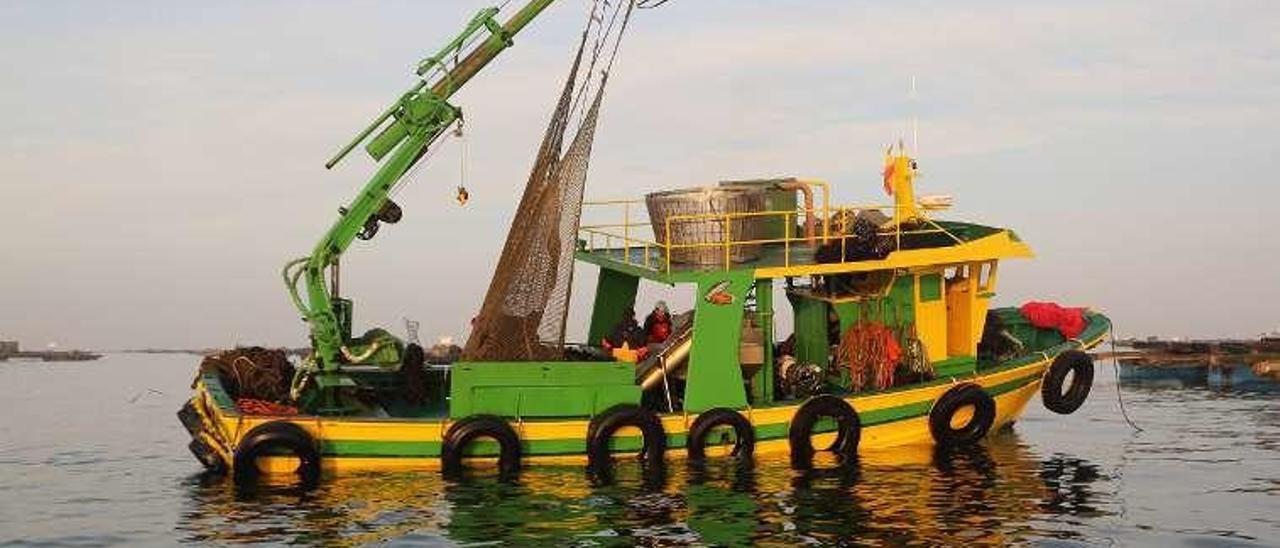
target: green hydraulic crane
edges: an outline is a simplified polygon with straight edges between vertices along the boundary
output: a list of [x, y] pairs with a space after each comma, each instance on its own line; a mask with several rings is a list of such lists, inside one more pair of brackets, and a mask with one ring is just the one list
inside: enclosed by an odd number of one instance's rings
[[[401, 217], [401, 209], [388, 197], [393, 187], [453, 124], [462, 122], [462, 111], [447, 101], [503, 50], [511, 46], [513, 38], [555, 0], [531, 0], [505, 23], [497, 22], [498, 7], [480, 10], [460, 33], [434, 55], [423, 60], [417, 68], [418, 82], [325, 164], [330, 169], [356, 147], [367, 141], [365, 151], [381, 165], [353, 202], [340, 210], [340, 215], [309, 256], [287, 262], [283, 274], [292, 300], [309, 324], [313, 350], [312, 359], [302, 370], [315, 374], [321, 388], [340, 383], [339, 367], [344, 363], [395, 366], [401, 363], [404, 344], [384, 330], [375, 329], [356, 339], [351, 336], [352, 302], [339, 296], [339, 258], [356, 238], [371, 239], [382, 223], [396, 223]], [[299, 293], [299, 281], [305, 277], [305, 300]], [[295, 394], [301, 383], [295, 378]]]

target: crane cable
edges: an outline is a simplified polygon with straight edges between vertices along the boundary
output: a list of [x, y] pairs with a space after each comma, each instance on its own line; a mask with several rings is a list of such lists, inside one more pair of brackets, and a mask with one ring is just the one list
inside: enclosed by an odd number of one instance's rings
[[627, 1], [624, 11], [622, 3], [613, 10], [606, 27], [603, 15], [598, 15], [598, 7], [603, 3], [605, 11], [609, 9], [610, 0], [597, 0], [592, 4], [587, 27], [583, 32], [584, 40], [591, 35], [593, 26], [597, 27], [595, 39], [591, 49], [591, 59], [583, 73], [585, 77], [577, 90], [568, 114], [570, 120], [584, 108], [586, 97], [590, 96], [591, 85], [595, 79], [592, 75], [605, 47], [609, 45], [610, 37], [614, 35], [614, 30], [620, 14], [625, 11], [625, 16], [613, 42], [608, 60], [601, 74], [601, 83], [607, 78], [618, 52], [621, 40], [630, 20], [632, 9], [639, 4], [634, 0]]
[[[459, 128], [451, 132], [446, 130], [442, 135], [442, 139], [436, 143], [433, 143], [413, 166], [399, 178], [388, 193], [388, 200], [394, 199], [403, 189], [408, 181], [412, 179], [422, 167], [428, 163], [431, 158], [443, 147], [454, 134], [461, 134]], [[462, 118], [459, 118], [455, 125], [462, 126]]]
[[[443, 146], [450, 136], [461, 140], [460, 183], [456, 190], [454, 198], [460, 206], [468, 204], [470, 195], [467, 189], [469, 156], [469, 140], [464, 130], [464, 120], [459, 118], [453, 131], [445, 134], [445, 140], [438, 144]], [[587, 69], [588, 74], [593, 71], [608, 40], [613, 33], [619, 14], [622, 10], [620, 5], [610, 18], [608, 26], [603, 28], [603, 34], [597, 37], [592, 53], [592, 59]], [[434, 146], [395, 184], [390, 194], [391, 199], [397, 196], [406, 182], [414, 176], [418, 171], [442, 146]], [[602, 73], [605, 78], [608, 74], [616, 58], [619, 44], [630, 18], [630, 8], [613, 42], [613, 46], [606, 67]], [[590, 84], [593, 79], [588, 76], [579, 90], [576, 104], [571, 108], [570, 117], [584, 104]], [[660, 0], [655, 3], [638, 0], [632, 6], [643, 8], [651, 8], [659, 6], [669, 0]], [[600, 2], [593, 2], [591, 21], [599, 21], [603, 27], [603, 19], [593, 16]], [[506, 0], [497, 8], [501, 11], [511, 0]], [[607, 9], [610, 0], [602, 0]], [[474, 42], [474, 37], [464, 48]], [[584, 32], [590, 33], [590, 27]]]
[[465, 206], [469, 200], [469, 193], [466, 187], [468, 179], [469, 149], [469, 141], [464, 130], [464, 120], [460, 118], [454, 131], [454, 135], [460, 139], [460, 174], [459, 185], [456, 190], [455, 199], [459, 206]]

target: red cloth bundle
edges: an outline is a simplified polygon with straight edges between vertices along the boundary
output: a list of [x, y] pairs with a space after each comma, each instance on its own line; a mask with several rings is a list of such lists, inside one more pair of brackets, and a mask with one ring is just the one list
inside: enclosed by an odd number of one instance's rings
[[1063, 307], [1055, 303], [1043, 302], [1028, 302], [1020, 307], [1020, 312], [1035, 327], [1045, 329], [1055, 329], [1065, 337], [1069, 339], [1078, 337], [1084, 330], [1087, 324], [1084, 316], [1085, 308], [1079, 308]]

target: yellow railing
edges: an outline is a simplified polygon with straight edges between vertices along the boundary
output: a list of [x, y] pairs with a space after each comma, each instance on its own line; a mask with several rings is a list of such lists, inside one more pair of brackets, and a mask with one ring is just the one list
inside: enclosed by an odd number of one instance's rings
[[[584, 242], [588, 251], [620, 249], [612, 246], [614, 239], [621, 243], [622, 259], [624, 263], [629, 265], [633, 263], [631, 250], [638, 248], [642, 250], [642, 260], [636, 265], [648, 268], [654, 268], [651, 264], [651, 249], [661, 249], [665, 247], [653, 240], [640, 239], [634, 236], [636, 230], [652, 232], [646, 211], [643, 223], [632, 222], [634, 209], [637, 205], [643, 210], [645, 200], [633, 199], [616, 199], [618, 200], [584, 201], [584, 209], [593, 206], [622, 206], [623, 223], [580, 225], [579, 230], [579, 240]], [[603, 246], [596, 246], [598, 239], [605, 241]], [[613, 231], [621, 228], [621, 235]], [[666, 272], [671, 271], [668, 265]]]
[[[672, 250], [718, 248], [723, 251], [723, 266], [725, 270], [733, 268], [732, 256], [735, 246], [764, 246], [781, 244], [783, 248], [783, 267], [792, 267], [793, 245], [814, 249], [836, 237], [840, 242], [840, 260], [831, 264], [847, 264], [847, 237], [832, 233], [832, 227], [838, 223], [842, 231], [863, 211], [894, 211], [898, 206], [891, 204], [828, 207], [825, 203], [821, 209], [826, 213], [820, 221], [822, 229], [811, 239], [806, 236], [793, 234], [800, 216], [814, 213], [801, 207], [794, 210], [676, 215], [666, 218], [662, 242], [655, 237], [646, 211], [641, 222], [636, 222], [637, 217], [633, 209], [644, 206], [644, 200], [584, 201], [584, 207], [619, 206], [622, 210], [622, 223], [585, 224], [579, 227], [579, 238], [586, 251], [620, 251], [623, 264], [652, 269], [670, 274], [672, 270]], [[757, 217], [782, 218], [783, 237], [741, 239], [733, 239], [732, 222]], [[719, 241], [684, 243], [670, 243], [673, 223], [710, 222], [720, 224], [722, 236]], [[958, 243], [964, 243], [961, 239], [917, 210], [916, 220], [922, 224], [921, 228], [904, 229], [898, 224], [879, 231], [880, 236], [893, 235], [895, 239], [894, 249], [900, 249], [903, 235], [941, 233]], [[634, 249], [642, 252], [638, 259], [633, 257]], [[653, 257], [655, 250], [659, 252], [657, 258]]]

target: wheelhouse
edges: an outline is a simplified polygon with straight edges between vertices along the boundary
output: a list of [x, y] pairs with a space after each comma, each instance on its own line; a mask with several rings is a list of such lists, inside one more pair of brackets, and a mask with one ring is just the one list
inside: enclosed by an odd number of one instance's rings
[[[695, 298], [688, 308], [675, 314], [680, 323], [671, 343], [659, 346], [636, 366], [641, 387], [662, 392], [652, 400], [664, 411], [698, 412], [719, 407], [738, 409], [798, 399], [811, 395], [809, 390], [796, 390], [780, 362], [815, 371], [823, 381], [811, 391], [860, 392], [893, 388], [855, 380], [840, 361], [841, 336], [862, 325], [880, 325], [900, 341], [916, 341], [930, 375], [900, 379], [899, 384], [974, 373], [979, 365], [978, 349], [990, 300], [995, 294], [999, 259], [1032, 256], [1029, 248], [1010, 230], [973, 224], [931, 220], [918, 212], [906, 223], [892, 205], [829, 205], [827, 184], [819, 181], [777, 179], [722, 182], [720, 188], [754, 189], [764, 194], [765, 210], [665, 215], [655, 223], [651, 197], [648, 218], [637, 215], [644, 205], [639, 201], [613, 200], [586, 204], [588, 208], [614, 210], [614, 220], [581, 226], [577, 259], [599, 267], [587, 342], [598, 347], [618, 320], [635, 307], [640, 281], [672, 286], [691, 285]], [[876, 219], [872, 244], [883, 241], [881, 253], [860, 254], [851, 248], [868, 245], [850, 230], [861, 219]], [[789, 303], [789, 318], [778, 317], [775, 290]], [[774, 340], [780, 325], [791, 325], [794, 334], [785, 341]], [[681, 240], [681, 232], [695, 235]]]

